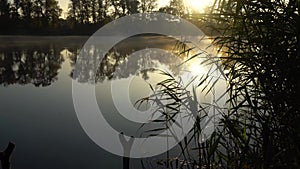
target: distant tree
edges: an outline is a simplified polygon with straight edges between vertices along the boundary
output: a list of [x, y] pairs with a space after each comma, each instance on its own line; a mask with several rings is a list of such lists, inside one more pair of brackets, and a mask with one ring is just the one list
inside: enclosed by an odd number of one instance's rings
[[139, 6], [140, 2], [136, 0], [113, 0], [111, 1], [112, 5], [113, 9], [114, 9], [113, 14], [114, 18], [121, 17], [129, 14], [133, 14], [139, 12]]
[[43, 0], [34, 0], [33, 3], [33, 17], [36, 18], [40, 18], [44, 17], [45, 1]]
[[163, 7], [159, 8], [159, 12], [166, 13], [174, 15], [178, 15], [178, 10], [177, 9], [172, 7], [166, 6], [167, 7]]
[[45, 1], [43, 0], [34, 0], [33, 7], [33, 16], [35, 25], [39, 28], [43, 27], [43, 24], [44, 26], [46, 21], [45, 14]]
[[46, 0], [45, 5], [45, 15], [47, 22], [48, 25], [51, 26], [56, 26], [57, 23], [60, 16], [62, 12], [62, 9], [59, 7], [58, 2], [59, 1], [53, 0]]
[[4, 16], [9, 17], [10, 13], [10, 5], [7, 0], [0, 0], [0, 16]]
[[157, 6], [157, 0], [141, 0], [140, 3], [140, 7], [139, 7], [141, 11], [141, 12], [145, 13], [146, 12], [152, 12]]
[[21, 4], [20, 6], [21, 2], [18, 0], [13, 0], [13, 2], [11, 6], [11, 16], [13, 20], [17, 20], [20, 19], [20, 15], [19, 11]]
[[79, 9], [81, 9], [80, 13], [83, 21], [83, 23], [90, 23], [91, 13], [91, 7], [90, 9], [91, 5], [91, 1], [89, 0], [81, 0], [82, 8]]
[[97, 22], [103, 21], [106, 17], [107, 18], [108, 5], [109, 7], [110, 5], [108, 0], [97, 0], [98, 5], [97, 12]]
[[174, 9], [172, 10], [172, 14], [179, 16], [182, 16], [184, 13], [185, 9], [184, 5], [183, 0], [171, 0], [169, 5], [170, 9]]
[[127, 14], [133, 14], [138, 12], [139, 1], [135, 0], [125, 0], [126, 4], [127, 12]]
[[69, 4], [68, 11], [68, 15], [67, 20], [72, 22], [73, 23], [78, 22], [78, 14], [79, 0], [71, 0], [71, 3]]
[[127, 12], [126, 9], [126, 4], [125, 0], [112, 0], [111, 2], [112, 4], [113, 10], [114, 8], [113, 13], [113, 17], [115, 18], [125, 16]]
[[83, 11], [84, 13], [83, 1], [81, 0], [71, 0], [71, 2], [69, 6], [68, 17], [68, 19], [73, 21], [77, 23], [83, 24], [85, 19], [84, 15]]
[[91, 3], [90, 8], [90, 14], [92, 22], [95, 23], [97, 22], [97, 11], [98, 5], [97, 0], [90, 0]]
[[69, 23], [87, 24], [92, 23], [104, 23], [112, 18], [116, 18], [124, 16], [130, 14], [141, 12], [149, 12], [154, 10], [157, 4], [156, 5], [157, 0], [71, 0], [69, 7], [68, 15], [68, 19]]
[[33, 4], [31, 0], [22, 0], [19, 5], [20, 5], [21, 13], [22, 18], [26, 20], [27, 21], [29, 21], [32, 17], [32, 10]]

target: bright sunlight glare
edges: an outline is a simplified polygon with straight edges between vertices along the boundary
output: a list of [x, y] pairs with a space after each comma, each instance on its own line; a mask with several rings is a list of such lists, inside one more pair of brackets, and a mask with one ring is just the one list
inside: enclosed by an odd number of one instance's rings
[[188, 63], [188, 68], [192, 75], [195, 76], [199, 76], [203, 75], [207, 73], [206, 71], [207, 71], [203, 65], [201, 64], [200, 60], [193, 60], [195, 59], [192, 60], [186, 63]]
[[205, 8], [209, 7], [209, 6], [213, 5], [214, 1], [215, 0], [183, 0], [186, 7], [191, 10], [195, 12], [204, 12]]
[[[215, 0], [183, 0], [183, 2], [185, 6], [187, 9], [192, 11], [195, 12], [199, 13], [204, 12], [205, 8], [209, 7], [209, 6], [213, 5], [213, 4]], [[157, 3], [158, 1], [158, 6], [161, 7], [167, 6], [170, 2], [170, 0], [158, 0]]]

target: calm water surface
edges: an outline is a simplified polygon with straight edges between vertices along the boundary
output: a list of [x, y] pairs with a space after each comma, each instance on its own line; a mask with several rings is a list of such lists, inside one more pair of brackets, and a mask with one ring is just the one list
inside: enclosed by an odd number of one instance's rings
[[[72, 78], [84, 83], [90, 83], [90, 74], [84, 74], [73, 77], [74, 67], [79, 52], [88, 37], [47, 37], [1, 36], [0, 41], [0, 145], [3, 150], [9, 141], [13, 141], [17, 145], [12, 161], [14, 169], [84, 169], [98, 169], [102, 168], [111, 169], [122, 168], [122, 158], [105, 151], [92, 142], [82, 129], [77, 119], [72, 100]], [[130, 98], [132, 102], [150, 93], [145, 81], [157, 80], [157, 77], [152, 75], [151, 70], [139, 71], [150, 66], [159, 66], [164, 67], [176, 74], [180, 74], [175, 67], [182, 61], [175, 58], [166, 57], [149, 52], [147, 56], [141, 57], [138, 52], [132, 57], [127, 56], [144, 48], [158, 48], [171, 50], [176, 44], [175, 40], [164, 37], [135, 37], [118, 44], [118, 49], [112, 49], [111, 53], [100, 63], [105, 66], [99, 67], [99, 75], [97, 75], [97, 97], [99, 105], [107, 114], [107, 118], [115, 129], [124, 132], [129, 135], [134, 135], [139, 124], [124, 121], [120, 123], [114, 119], [123, 118], [117, 112], [112, 104], [111, 87], [110, 83], [113, 81], [121, 86], [127, 82], [130, 77], [134, 77], [129, 88], [131, 92]], [[140, 159], [131, 160], [131, 168], [140, 168]], [[146, 159], [150, 161], [156, 159], [165, 158], [166, 154]], [[94, 63], [86, 60], [85, 65]]]

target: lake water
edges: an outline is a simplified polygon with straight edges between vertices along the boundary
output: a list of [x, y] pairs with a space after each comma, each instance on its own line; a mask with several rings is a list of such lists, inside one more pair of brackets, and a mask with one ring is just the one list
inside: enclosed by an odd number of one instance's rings
[[[76, 80], [82, 83], [91, 83], [91, 75], [85, 72], [73, 74], [78, 54], [89, 37], [53, 37], [1, 36], [0, 41], [0, 145], [3, 150], [9, 141], [14, 142], [17, 146], [13, 154], [12, 163], [14, 169], [54, 169], [98, 169], [102, 168], [111, 169], [122, 168], [122, 157], [107, 152], [94, 143], [83, 130], [77, 118], [72, 99], [72, 80]], [[150, 69], [144, 71], [140, 70], [153, 66], [166, 68], [176, 75], [180, 74], [176, 67], [183, 61], [179, 58], [165, 57], [146, 50], [142, 54], [137, 51], [146, 48], [159, 48], [163, 50], [172, 50], [177, 43], [174, 39], [156, 36], [143, 37], [139, 36], [128, 39], [118, 44], [118, 48], [110, 51], [115, 57], [107, 57], [102, 60], [100, 69], [96, 77], [96, 92], [98, 104], [106, 114], [108, 120], [115, 129], [128, 135], [137, 135], [136, 130], [140, 124], [132, 122], [120, 122], [115, 119], [124, 119], [122, 115], [112, 112], [117, 112], [112, 104], [111, 83], [115, 86], [121, 86], [113, 90], [122, 93], [122, 86], [129, 83], [130, 102], [134, 103], [139, 99], [146, 96], [151, 91], [147, 83], [157, 83], [161, 78], [153, 73]], [[131, 159], [131, 168], [140, 168], [140, 159]], [[148, 161], [166, 158], [166, 153], [146, 159]], [[88, 59], [79, 61], [86, 64], [94, 64]], [[126, 57], [132, 53], [137, 53], [133, 56]], [[153, 127], [149, 125], [148, 129]]]

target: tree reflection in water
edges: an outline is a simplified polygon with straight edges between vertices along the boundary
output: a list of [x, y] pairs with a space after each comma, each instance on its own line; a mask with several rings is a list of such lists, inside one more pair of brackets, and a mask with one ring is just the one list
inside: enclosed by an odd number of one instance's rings
[[[175, 75], [179, 75], [180, 71], [178, 67], [182, 61], [183, 58], [175, 57], [176, 52], [176, 44], [179, 42], [173, 38], [164, 36], [156, 35], [157, 36], [150, 35], [152, 36], [134, 36], [126, 39], [120, 42], [110, 49], [108, 53], [100, 60], [102, 53], [101, 49], [94, 46], [85, 46], [85, 48], [81, 50], [81, 54], [80, 60], [75, 57], [71, 58], [72, 64], [76, 70], [76, 73], [74, 69], [71, 74], [72, 78], [84, 83], [103, 82], [104, 80], [125, 79], [131, 77], [129, 76], [141, 75], [144, 80], [149, 79], [149, 73], [154, 72], [153, 68], [164, 67], [168, 69]], [[97, 70], [96, 75], [94, 75], [93, 70]], [[154, 47], [156, 50], [152, 50]], [[172, 54], [174, 57], [170, 57]], [[161, 51], [157, 50], [161, 49]], [[93, 68], [97, 67], [97, 69]]]
[[0, 52], [0, 84], [6, 86], [14, 84], [26, 85], [27, 84], [32, 84], [37, 87], [43, 87], [51, 85], [55, 81], [57, 80], [57, 76], [61, 67], [61, 65], [64, 60], [60, 53], [60, 51], [54, 48], [49, 48], [45, 49], [35, 49], [17, 50]]
[[[158, 35], [147, 35], [143, 36], [136, 36], [125, 39], [114, 46], [104, 57], [101, 61], [99, 57], [100, 51], [94, 47], [89, 47], [81, 49], [85, 39], [79, 39], [76, 44], [75, 42], [63, 44], [57, 40], [54, 42], [48, 42], [45, 40], [40, 43], [30, 43], [26, 46], [25, 42], [23, 43], [21, 38], [20, 43], [15, 46], [15, 42], [6, 44], [7, 47], [1, 47], [0, 56], [0, 85], [7, 86], [15, 84], [23, 85], [32, 84], [37, 87], [45, 87], [50, 85], [58, 79], [59, 70], [60, 70], [65, 59], [61, 53], [65, 49], [72, 54], [65, 58], [70, 61], [70, 64], [73, 70], [71, 71], [70, 76], [82, 83], [91, 82], [102, 82], [105, 80], [124, 79], [131, 76], [140, 75], [146, 81], [149, 77], [149, 73], [154, 70], [150, 68], [164, 66], [177, 76], [180, 72], [177, 66], [182, 62], [182, 58], [170, 57], [170, 54], [163, 52], [163, 53], [156, 50], [150, 50], [153, 48], [164, 50], [170, 53], [176, 53], [175, 48], [174, 48], [179, 41], [169, 37]], [[95, 68], [95, 66], [97, 71], [95, 76], [87, 69]], [[80, 50], [84, 56], [79, 61], [78, 58]], [[135, 57], [128, 57], [135, 53], [136, 53]], [[75, 67], [77, 72], [74, 74]], [[143, 50], [143, 52], [137, 52]]]

